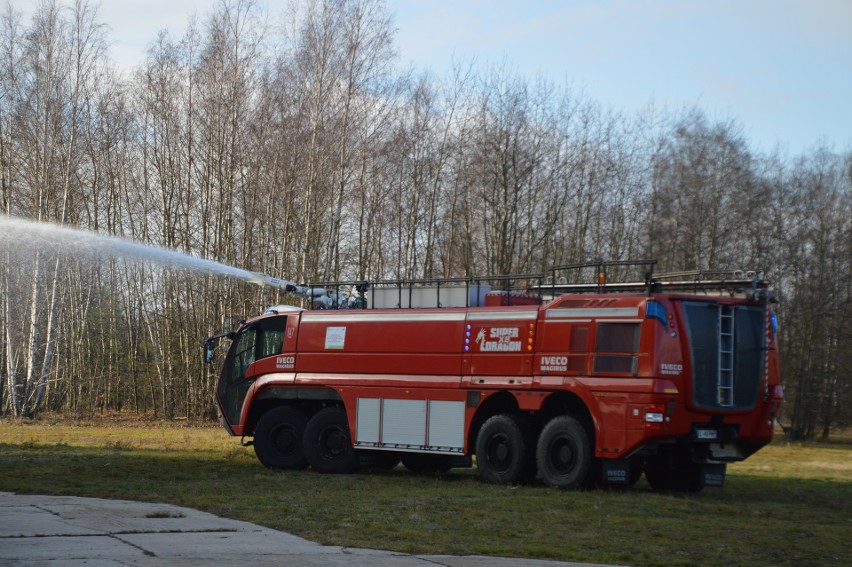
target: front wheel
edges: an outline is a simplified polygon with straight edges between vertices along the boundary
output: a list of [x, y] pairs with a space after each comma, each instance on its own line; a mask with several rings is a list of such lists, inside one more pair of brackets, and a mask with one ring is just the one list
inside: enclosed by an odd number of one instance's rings
[[542, 481], [548, 486], [560, 489], [571, 489], [581, 487], [586, 479], [592, 462], [592, 447], [587, 431], [577, 419], [568, 415], [554, 417], [545, 425], [538, 440], [536, 454], [537, 462]]
[[484, 481], [500, 484], [522, 482], [529, 479], [531, 468], [529, 464], [532, 460], [533, 449], [529, 434], [525, 430], [525, 423], [518, 417], [502, 414], [491, 417], [484, 423], [477, 436], [476, 447], [477, 466]]
[[357, 470], [359, 462], [358, 456], [352, 444], [346, 412], [340, 407], [329, 407], [319, 411], [309, 420], [305, 429], [303, 442], [305, 457], [315, 471], [326, 473], [348, 473]]
[[287, 406], [281, 406], [272, 409], [263, 415], [258, 422], [255, 430], [253, 444], [255, 452], [260, 462], [265, 466], [271, 469], [286, 469], [297, 470], [304, 469], [308, 464], [303, 451], [302, 440], [307, 421], [306, 417], [303, 412], [296, 408]]

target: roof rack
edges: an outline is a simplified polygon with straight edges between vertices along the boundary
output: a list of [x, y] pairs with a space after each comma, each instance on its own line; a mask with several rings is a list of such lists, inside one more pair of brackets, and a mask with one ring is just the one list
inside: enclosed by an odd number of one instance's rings
[[542, 284], [541, 291], [557, 294], [580, 293], [673, 293], [677, 292], [710, 295], [732, 295], [744, 294], [752, 290], [756, 287], [761, 289], [767, 287], [767, 282], [747, 279], [729, 279], [661, 281], [655, 279], [650, 282], [627, 282], [599, 284]]
[[[685, 293], [715, 296], [770, 297], [768, 290], [769, 284], [759, 272], [736, 270], [694, 270], [655, 274], [653, 270], [657, 260], [640, 260], [610, 261], [595, 260], [581, 263], [552, 266], [547, 273], [506, 275], [489, 275], [469, 277], [338, 281], [306, 284], [312, 308], [345, 309], [440, 307], [467, 307], [484, 305], [486, 296], [517, 297], [521, 295], [543, 302], [563, 294], [588, 293]], [[633, 281], [610, 281], [610, 276], [614, 279], [628, 277], [632, 271]], [[635, 277], [637, 267], [641, 272], [641, 279]]]
[[[761, 274], [753, 271], [733, 270], [696, 270], [660, 273], [653, 273], [657, 260], [604, 261], [600, 260], [551, 267], [552, 278], [543, 286], [543, 290], [553, 294], [564, 293], [673, 293], [677, 292], [708, 295], [745, 295], [754, 290], [768, 288], [768, 283]], [[609, 275], [613, 268], [624, 268], [634, 267], [647, 268], [641, 281], [609, 282]], [[582, 271], [595, 267], [596, 281], [589, 283], [568, 283], [565, 277], [557, 279], [556, 271], [575, 270], [578, 280], [582, 275]]]

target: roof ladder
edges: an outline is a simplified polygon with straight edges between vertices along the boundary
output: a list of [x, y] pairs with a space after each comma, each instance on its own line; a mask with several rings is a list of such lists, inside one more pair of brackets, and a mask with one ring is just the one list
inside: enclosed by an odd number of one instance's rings
[[734, 306], [728, 305], [719, 305], [718, 318], [719, 345], [718, 362], [717, 395], [717, 404], [722, 407], [733, 407], [734, 403], [733, 395], [734, 377]]

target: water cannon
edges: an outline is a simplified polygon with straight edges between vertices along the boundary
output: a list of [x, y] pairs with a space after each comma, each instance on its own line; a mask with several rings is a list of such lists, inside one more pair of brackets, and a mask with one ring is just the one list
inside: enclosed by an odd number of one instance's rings
[[264, 285], [267, 285], [278, 289], [284, 292], [305, 298], [307, 299], [312, 308], [327, 309], [337, 305], [340, 299], [326, 289], [321, 287], [307, 286], [290, 281], [284, 280], [260, 273], [255, 273], [256, 278]]
[[279, 279], [265, 274], [255, 272], [255, 274], [262, 284], [277, 288], [287, 293], [293, 293], [299, 295], [304, 295], [308, 294], [309, 288], [291, 281]]
[[364, 295], [370, 286], [369, 282], [350, 282], [346, 285], [351, 285], [351, 290], [347, 289], [341, 290], [342, 283], [321, 283], [306, 285], [256, 272], [252, 272], [252, 281], [258, 284], [272, 287], [280, 290], [285, 293], [300, 297], [305, 300], [310, 309], [345, 309], [362, 308], [366, 303]]

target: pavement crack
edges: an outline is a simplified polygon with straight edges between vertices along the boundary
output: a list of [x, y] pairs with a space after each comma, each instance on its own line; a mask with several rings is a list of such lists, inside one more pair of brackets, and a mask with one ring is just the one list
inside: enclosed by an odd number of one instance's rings
[[57, 517], [62, 518], [62, 517], [58, 512], [37, 504], [31, 504], [30, 506], [40, 511], [51, 514], [52, 515]]
[[153, 552], [129, 541], [120, 537], [116, 534], [109, 534], [108, 538], [109, 537], [121, 542], [122, 543], [136, 549], [140, 551], [145, 555], [151, 557], [157, 557], [157, 555]]
[[183, 533], [192, 534], [215, 533], [236, 533], [242, 531], [237, 529], [223, 528], [212, 528], [210, 529], [161, 529], [131, 530], [112, 531], [111, 535], [129, 535], [152, 534], [172, 534]]
[[427, 557], [417, 555], [419, 556], [413, 556], [418, 559], [426, 562], [432, 564], [442, 567], [451, 567], [450, 564], [437, 561], [438, 560], [431, 559]]

